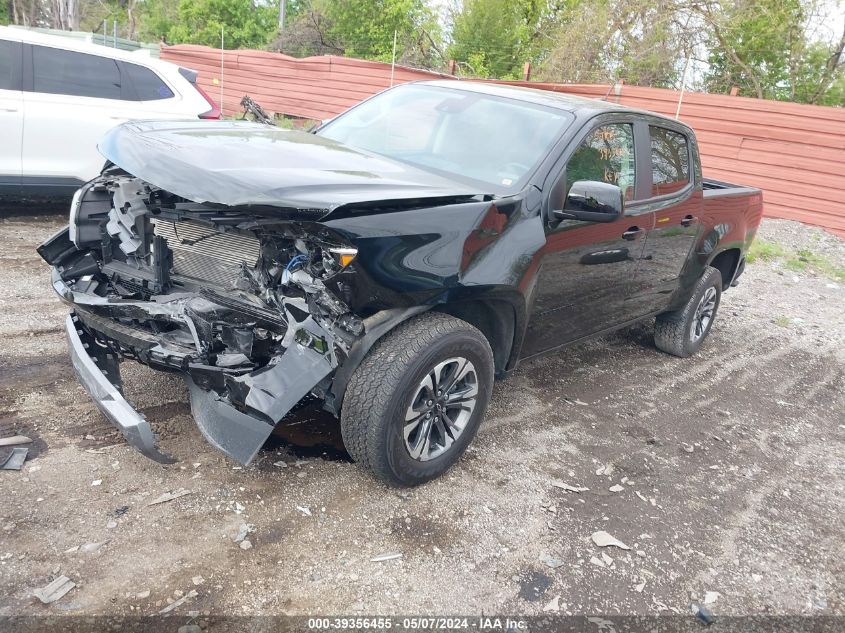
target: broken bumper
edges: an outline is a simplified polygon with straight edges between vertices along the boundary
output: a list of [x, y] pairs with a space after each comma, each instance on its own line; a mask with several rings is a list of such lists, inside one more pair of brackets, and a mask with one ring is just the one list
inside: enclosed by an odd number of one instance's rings
[[[72, 365], [79, 380], [101, 411], [124, 436], [129, 444], [151, 459], [164, 464], [175, 463], [175, 459], [159, 450], [149, 422], [124, 398], [117, 357], [105, 350], [90, 339], [74, 314], [66, 319], [66, 329]], [[276, 426], [272, 419], [262, 420], [238, 410], [212, 391], [201, 388], [188, 375], [184, 375], [190, 393], [191, 411], [199, 430], [212, 446], [244, 465], [249, 464], [266, 441]], [[265, 390], [262, 394], [267, 400], [266, 409], [275, 409], [279, 420], [302, 398], [302, 390], [307, 389], [311, 381], [329, 371], [311, 365], [299, 368], [298, 378], [291, 381], [287, 397], [283, 393], [273, 394]], [[287, 368], [292, 373], [296, 368], [296, 360], [302, 361], [298, 354], [291, 354]]]
[[[205, 384], [207, 368], [173, 363], [174, 354], [163, 351], [153, 336], [129, 329], [106, 317], [98, 316], [91, 310], [100, 307], [129, 310], [138, 316], [149, 311], [163, 312], [168, 309], [164, 304], [129, 302], [109, 305], [108, 300], [72, 291], [53, 269], [53, 286], [60, 297], [79, 313], [67, 317], [66, 328], [72, 363], [78, 378], [102, 412], [122, 433], [129, 443], [143, 454], [161, 463], [174, 463], [174, 459], [159, 450], [150, 424], [123, 396], [119, 365], [120, 359], [112, 350], [97, 343], [92, 332], [109, 340], [120, 340], [134, 352], [135, 358], [143, 356], [153, 366], [179, 371], [189, 387], [192, 414], [199, 429], [210, 444], [244, 466], [250, 463], [283, 417], [337, 366], [331, 355], [318, 353], [311, 347], [292, 341], [286, 351], [275, 359], [273, 363], [251, 373], [225, 377], [226, 391], [234, 391], [241, 398], [239, 407], [234, 406], [230, 400]], [[317, 337], [326, 334], [309, 316], [296, 326]]]
[[[157, 449], [155, 437], [148, 421], [131, 406], [123, 396], [119, 387], [118, 360], [110, 354], [102, 353], [89, 354], [90, 345], [86, 346], [81, 337], [82, 331], [77, 328], [77, 323], [73, 315], [68, 315], [65, 324], [72, 366], [79, 380], [104, 415], [122, 432], [128, 443], [150, 458], [161, 463], [172, 463], [176, 460]], [[116, 376], [117, 386], [105, 375], [104, 370]]]

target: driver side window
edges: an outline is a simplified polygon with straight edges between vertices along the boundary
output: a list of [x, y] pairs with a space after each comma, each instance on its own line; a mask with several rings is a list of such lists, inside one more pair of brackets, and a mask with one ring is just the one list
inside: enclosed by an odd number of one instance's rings
[[623, 193], [626, 201], [634, 198], [635, 172], [633, 126], [627, 123], [601, 125], [592, 131], [575, 151], [568, 161], [566, 179], [569, 187], [578, 180], [605, 182], [619, 186]]

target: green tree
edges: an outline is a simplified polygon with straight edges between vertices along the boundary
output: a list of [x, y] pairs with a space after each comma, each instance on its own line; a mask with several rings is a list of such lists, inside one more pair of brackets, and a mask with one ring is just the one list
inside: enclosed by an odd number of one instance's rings
[[251, 0], [180, 0], [177, 12], [177, 21], [170, 26], [167, 32], [167, 41], [172, 44], [179, 43], [192, 43], [220, 47], [221, 29], [224, 30], [225, 48], [262, 48], [268, 44], [277, 31], [278, 8], [266, 5], [257, 5]]
[[79, 5], [80, 22], [78, 29], [103, 34], [103, 22], [106, 21], [106, 34], [109, 38], [113, 34], [115, 22], [117, 26], [117, 36], [129, 39], [137, 39], [138, 33], [136, 28], [139, 20], [139, 11], [143, 10], [145, 3], [137, 0], [82, 0]]
[[394, 37], [396, 33], [397, 48], [401, 57], [409, 45], [428, 42], [431, 47], [438, 48], [434, 39], [439, 32], [435, 16], [425, 0], [331, 0], [322, 5], [323, 12], [328, 22], [327, 36], [338, 43], [347, 55], [387, 61], [392, 60]]
[[142, 41], [157, 42], [163, 38], [167, 39], [170, 29], [178, 22], [179, 0], [144, 0], [139, 6], [138, 31], [138, 38]]
[[709, 69], [704, 80], [707, 91], [726, 92], [736, 85], [742, 94], [763, 98], [842, 106], [841, 85], [845, 44], [845, 33], [828, 41], [811, 37], [811, 23], [823, 19], [824, 3], [819, 0], [735, 0], [731, 2], [701, 2], [693, 7], [703, 20], [708, 33]]
[[441, 31], [435, 15], [425, 0], [300, 0], [296, 16], [279, 35], [272, 47], [291, 55], [300, 56], [327, 54], [340, 54], [389, 62], [393, 58], [394, 33], [396, 37], [396, 58], [399, 63], [431, 68], [444, 65]]
[[465, 66], [470, 75], [499, 78], [521, 78], [523, 64], [536, 56], [535, 46], [541, 21], [550, 8], [546, 0], [464, 0], [463, 5], [452, 17], [453, 24], [449, 56]]
[[592, 83], [607, 82], [624, 79], [627, 83], [663, 87], [675, 87], [683, 68], [685, 58], [693, 46], [691, 39], [692, 31], [686, 27], [682, 8], [673, 0], [573, 0], [559, 7], [554, 14], [543, 40], [546, 51], [538, 76], [553, 81]]

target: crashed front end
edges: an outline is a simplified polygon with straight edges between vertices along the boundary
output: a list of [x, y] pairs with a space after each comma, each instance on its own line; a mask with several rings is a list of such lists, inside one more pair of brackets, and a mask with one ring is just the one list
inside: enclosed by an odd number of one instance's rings
[[73, 308], [66, 325], [74, 370], [101, 410], [123, 433], [130, 444], [158, 462], [174, 461], [158, 449], [150, 425], [123, 397], [119, 361], [130, 358], [157, 369], [181, 372], [190, 390], [192, 414], [209, 443], [244, 465], [251, 461], [281, 418], [309, 394], [325, 400], [335, 371], [364, 330], [363, 320], [351, 312], [344, 298], [345, 280], [354, 274], [355, 247], [344, 236], [316, 222], [317, 214], [304, 209], [281, 220], [278, 211], [263, 213], [260, 207], [229, 207], [191, 202], [113, 167], [78, 191], [72, 204], [70, 225], [39, 246], [38, 252], [52, 267], [52, 283], [58, 295]]

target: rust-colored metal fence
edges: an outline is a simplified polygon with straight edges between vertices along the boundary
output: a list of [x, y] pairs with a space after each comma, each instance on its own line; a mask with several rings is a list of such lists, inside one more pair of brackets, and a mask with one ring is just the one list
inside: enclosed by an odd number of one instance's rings
[[[766, 216], [792, 219], [823, 227], [845, 238], [845, 108], [824, 107], [686, 91], [681, 102], [679, 117], [697, 132], [705, 175], [716, 179], [756, 186], [763, 190]], [[161, 58], [200, 71], [199, 83], [216, 101], [221, 99], [225, 113], [240, 112], [239, 100], [247, 93], [269, 111], [313, 119], [329, 118], [369, 96], [396, 83], [452, 76], [333, 55], [300, 59], [261, 51], [244, 50], [223, 52], [207, 47], [181, 45], [163, 48]], [[506, 82], [513, 84], [609, 100], [671, 116], [676, 114], [680, 95], [678, 91], [624, 85], [620, 86]]]
[[396, 66], [393, 72], [389, 64], [330, 55], [298, 59], [280, 54], [251, 50], [234, 50], [222, 52], [218, 49], [192, 45], [162, 46], [161, 59], [199, 71], [199, 84], [216, 101], [220, 101], [222, 76], [222, 107], [226, 114], [241, 112], [240, 99], [248, 94], [267, 111], [305, 118], [320, 120], [334, 116], [362, 100], [390, 86], [392, 73], [394, 84], [441, 77], [454, 79], [450, 76]]

